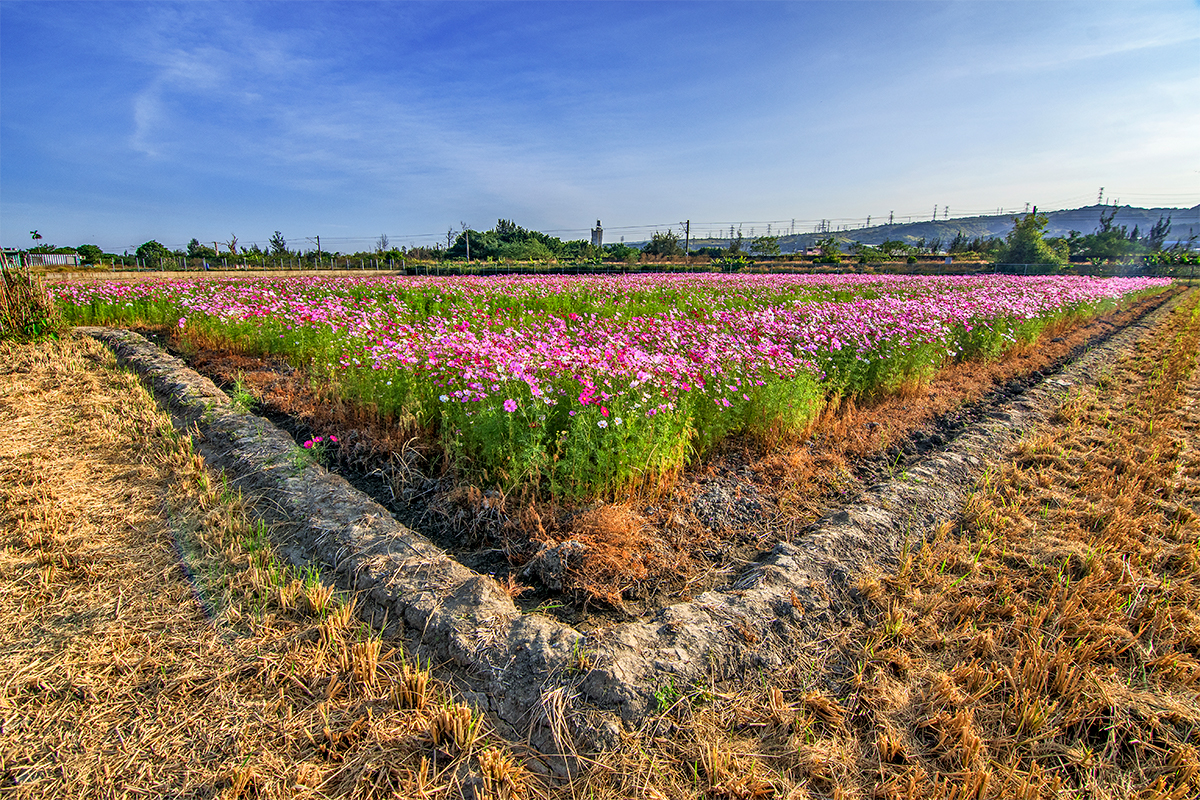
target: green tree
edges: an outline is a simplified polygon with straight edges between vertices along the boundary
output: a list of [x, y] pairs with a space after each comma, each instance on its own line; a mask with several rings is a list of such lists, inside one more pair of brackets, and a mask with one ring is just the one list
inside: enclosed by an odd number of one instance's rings
[[[471, 259], [549, 260], [564, 255], [565, 244], [558, 238], [536, 231], [525, 229], [510, 220], [500, 219], [492, 230], [481, 232], [463, 227], [445, 253], [447, 258], [465, 258], [469, 249]], [[578, 255], [581, 250], [576, 246], [571, 249], [571, 255]]]
[[218, 256], [214, 249], [201, 244], [195, 237], [189, 243], [187, 247], [187, 257], [191, 259], [214, 259]]
[[1014, 227], [1006, 238], [1005, 243], [999, 255], [998, 262], [1004, 264], [1022, 264], [1059, 267], [1066, 263], [1065, 241], [1058, 248], [1052, 247], [1044, 238], [1044, 232], [1048, 222], [1048, 216], [1037, 213], [1036, 206], [1033, 211], [1023, 217], [1013, 217]]
[[271, 255], [278, 256], [288, 255], [288, 244], [280, 231], [276, 230], [271, 238], [269, 242], [270, 250]]
[[136, 257], [149, 265], [157, 266], [159, 259], [167, 258], [172, 255], [171, 251], [156, 240], [151, 240], [144, 243], [137, 248], [135, 252]]
[[623, 243], [611, 243], [603, 246], [604, 256], [606, 260], [615, 261], [619, 261], [632, 264], [637, 261], [639, 253], [637, 249]]
[[880, 249], [861, 242], [854, 242], [851, 248], [854, 253], [858, 255], [859, 263], [883, 262], [888, 256]]
[[907, 255], [911, 253], [913, 249], [909, 244], [899, 240], [886, 240], [879, 245], [878, 249], [886, 255], [889, 259], [897, 257], [899, 255]]
[[951, 254], [956, 254], [968, 252], [970, 250], [971, 240], [962, 230], [959, 230], [947, 248], [947, 252]]
[[841, 262], [842, 256], [841, 244], [836, 237], [831, 235], [817, 240], [815, 244], [819, 249], [819, 254], [816, 258], [818, 263], [836, 264]]
[[1072, 258], [1078, 260], [1086, 260], [1096, 264], [1121, 261], [1133, 256], [1140, 250], [1140, 246], [1131, 239], [1126, 227], [1114, 224], [1118, 210], [1115, 206], [1107, 211], [1102, 210], [1096, 232], [1079, 237], [1073, 230], [1067, 240]]
[[751, 245], [751, 254], [763, 257], [772, 257], [780, 255], [781, 251], [778, 236], [761, 236], [752, 240]]
[[1165, 220], [1160, 216], [1159, 220], [1155, 224], [1145, 238], [1145, 243], [1151, 252], [1156, 252], [1162, 250], [1171, 228], [1171, 218], [1169, 215]]
[[81, 244], [76, 250], [84, 264], [93, 264], [99, 262], [103, 256], [103, 252], [101, 248], [93, 244]]
[[669, 228], [666, 232], [655, 231], [651, 239], [642, 249], [644, 253], [657, 256], [679, 256], [684, 254], [683, 249], [680, 245], [679, 237]]

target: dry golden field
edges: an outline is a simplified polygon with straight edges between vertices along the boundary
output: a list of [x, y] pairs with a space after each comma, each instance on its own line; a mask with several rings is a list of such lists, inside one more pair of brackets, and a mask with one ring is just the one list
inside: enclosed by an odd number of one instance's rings
[[835, 625], [795, 663], [738, 685], [664, 686], [658, 712], [609, 752], [561, 758], [531, 750], [516, 731], [466, 703], [471, 677], [418, 659], [356, 617], [354, 600], [283, 564], [244, 502], [207, 468], [139, 381], [96, 341], [76, 335], [0, 347], [0, 794], [14, 797], [223, 797], [904, 798], [1200, 797], [1200, 290], [1186, 292], [1139, 345], [1064, 400], [1051, 422], [1028, 435], [977, 487], [959, 519], [948, 521], [927, 544], [915, 543], [896, 570], [858, 576], [864, 607], [851, 625]]

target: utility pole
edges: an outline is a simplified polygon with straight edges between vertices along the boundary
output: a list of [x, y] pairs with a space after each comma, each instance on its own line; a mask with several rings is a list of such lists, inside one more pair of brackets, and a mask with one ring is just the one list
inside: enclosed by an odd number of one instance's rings
[[933, 220], [936, 221], [937, 217], [937, 205], [935, 204], [933, 211]]
[[892, 212], [889, 212], [889, 220], [888, 224], [891, 225], [893, 224], [894, 216], [894, 211], [890, 211]]
[[1097, 202], [1098, 206], [1102, 204], [1104, 188], [1102, 185], [1099, 190]]
[[871, 223], [871, 215], [868, 215], [866, 222], [866, 226], [865, 227], [869, 228]]
[[690, 219], [681, 223], [685, 228], [685, 258], [690, 257]]
[[949, 206], [947, 205], [944, 209], [944, 214], [943, 218], [947, 220], [949, 219]]
[[[315, 242], [316, 248], [316, 262], [315, 267], [319, 268], [321, 264], [321, 247], [319, 234], [314, 237], [306, 237], [308, 241]], [[334, 264], [335, 268], [336, 264]]]

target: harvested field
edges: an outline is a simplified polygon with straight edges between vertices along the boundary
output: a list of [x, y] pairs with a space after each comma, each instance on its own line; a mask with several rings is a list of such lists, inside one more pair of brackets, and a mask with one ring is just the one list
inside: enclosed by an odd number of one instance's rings
[[[214, 642], [256, 650], [255, 665], [268, 663], [274, 637], [314, 644], [298, 658], [312, 660], [328, 618], [295, 598], [280, 611], [254, 585], [258, 556], [218, 535], [206, 554], [228, 608], [247, 595], [249, 608], [209, 622], [182, 588], [164, 608], [130, 606], [120, 577], [140, 566], [132, 555], [105, 583], [71, 572], [49, 573], [76, 605], [112, 608], [113, 624], [67, 627], [66, 647], [45, 644], [38, 625], [26, 621], [3, 655], [11, 671], [63, 688], [40, 718], [13, 688], [38, 696], [38, 681], [10, 681], [4, 691], [3, 781], [34, 796], [156, 793], [367, 796], [393, 788], [416, 797], [428, 775], [427, 795], [505, 796], [495, 765], [515, 752], [525, 793], [571, 796], [920, 797], [1194, 796], [1197, 785], [1198, 544], [1197, 358], [1200, 318], [1194, 290], [1088, 361], [1085, 373], [1019, 399], [1007, 422], [1031, 430], [1005, 452], [964, 506], [931, 508], [933, 539], [902, 541], [894, 561], [854, 562], [844, 579], [781, 594], [793, 611], [761, 619], [713, 614], [772, 591], [786, 560], [803, 561], [806, 544], [778, 545], [752, 580], [632, 623], [562, 640], [561, 659], [522, 701], [524, 717], [503, 707], [494, 683], [436, 641], [404, 641], [406, 651], [450, 656], [436, 674], [459, 685], [458, 699], [492, 710], [495, 729], [520, 741], [522, 727], [542, 751], [606, 749], [602, 756], [564, 762], [577, 770], [573, 779], [550, 778], [546, 765], [518, 747], [443, 753], [431, 742], [453, 717], [400, 710], [356, 681], [355, 646], [377, 641], [381, 655], [397, 642], [395, 632], [345, 631], [339, 664], [302, 674], [301, 683], [326, 703], [348, 703], [345, 722], [371, 708], [365, 729], [386, 718], [394, 735], [370, 738], [357, 772], [328, 763], [328, 750], [264, 736], [258, 727], [275, 712], [250, 687], [225, 695], [230, 707], [209, 716], [172, 714], [170, 703], [194, 703], [195, 682], [148, 681], [146, 664], [262, 687], [265, 675], [234, 659], [206, 673]], [[190, 612], [193, 637], [172, 661], [141, 659], [133, 670], [157, 705], [137, 716], [146, 741], [202, 741], [220, 727], [223, 740], [208, 747], [209, 762], [183, 759], [166, 771], [118, 772], [126, 752], [86, 748], [90, 779], [76, 788], [50, 765], [51, 741], [69, 741], [85, 727], [62, 714], [77, 683], [105, 689], [87, 713], [113, 714], [128, 706], [125, 674], [57, 653], [110, 646], [117, 630], [170, 631]], [[92, 484], [118, 464], [103, 497], [121, 496], [123, 479], [153, 496], [137, 529], [169, 531], [185, 517], [198, 540], [229, 525], [204, 516], [245, 515], [246, 508], [227, 508], [235, 493], [187, 487], [220, 486], [181, 445], [178, 468], [122, 475], [119, 464], [155, 462], [152, 448], [121, 420], [154, 419], [168, 441], [164, 420], [126, 374], [99, 405], [122, 403], [123, 413], [102, 418], [109, 438], [127, 441], [115, 454], [77, 462]], [[105, 350], [74, 340], [10, 348], [15, 369], [3, 376], [4, 411], [35, 445], [6, 444], [5, 465], [31, 461], [57, 446], [74, 455], [92, 452], [103, 438], [85, 424], [76, 438], [51, 433], [60, 418], [30, 399], [57, 391], [85, 395], [112, 369]], [[19, 531], [5, 549], [5, 620], [39, 619], [23, 599], [45, 550], [28, 528], [51, 529], [55, 496], [36, 497], [65, 467], [30, 480], [23, 469], [6, 469], [3, 479], [5, 525]], [[708, 652], [735, 647], [766, 659], [658, 664], [654, 646], [640, 648], [644, 663], [625, 660], [618, 639], [674, 635], [701, 619], [725, 632]], [[633, 543], [648, 534], [645, 506], [623, 505], [577, 515], [580, 537], [616, 530]], [[183, 582], [167, 533], [109, 547], [156, 554], [140, 584]], [[862, 498], [883, 511], [937, 469], [899, 459], [878, 473], [900, 488], [867, 491]], [[128, 509], [101, 505], [81, 483], [78, 518], [98, 531], [120, 528]], [[956, 457], [927, 436], [916, 441], [899, 428], [878, 434], [886, 448], [925, 450], [950, 466]], [[477, 626], [478, 641], [527, 630], [557, 630], [522, 614], [498, 627]], [[890, 416], [844, 408], [845, 417], [874, 435]], [[244, 780], [207, 766], [241, 759], [260, 768]], [[401, 684], [395, 654], [377, 667], [381, 683]], [[281, 691], [299, 708], [320, 706], [277, 676]], [[48, 627], [73, 618], [58, 609], [39, 623]], [[62, 536], [68, 554], [86, 546], [77, 536]], [[632, 681], [640, 687], [636, 699], [618, 689]], [[738, 447], [715, 463], [736, 464]]]
[[478, 713], [452, 700], [450, 689], [393, 641], [384, 641], [356, 617], [353, 599], [333, 594], [311, 575], [289, 569], [273, 556], [262, 525], [246, 518], [239, 497], [211, 473], [131, 373], [118, 368], [110, 352], [90, 338], [16, 346], [0, 344], [0, 416], [5, 434], [0, 443], [0, 626], [0, 791], [10, 797], [182, 797], [461, 796], [465, 785], [487, 786], [497, 797], [512, 796], [528, 776]]

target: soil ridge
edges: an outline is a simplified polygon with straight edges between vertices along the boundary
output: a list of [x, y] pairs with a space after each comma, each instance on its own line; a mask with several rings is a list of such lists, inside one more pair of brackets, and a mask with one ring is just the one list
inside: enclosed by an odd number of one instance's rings
[[917, 546], [935, 526], [955, 518], [975, 481], [1018, 437], [1048, 417], [1074, 385], [1087, 384], [1100, 366], [1131, 346], [1177, 304], [1171, 300], [963, 432], [951, 443], [896, 479], [872, 487], [852, 505], [823, 518], [800, 541], [779, 544], [728, 588], [666, 607], [651, 619], [624, 623], [587, 635], [542, 614], [522, 613], [497, 581], [466, 568], [424, 537], [396, 521], [386, 509], [316, 463], [289, 436], [267, 420], [236, 407], [215, 384], [134, 332], [101, 328], [76, 329], [106, 344], [168, 402], [179, 427], [191, 430], [199, 451], [254, 500], [284, 545], [284, 554], [296, 563], [324, 562], [345, 585], [365, 593], [390, 620], [402, 619], [427, 656], [465, 669], [479, 689], [470, 698], [528, 736], [531, 744], [546, 753], [614, 747], [625, 726], [635, 726], [656, 707], [655, 692], [662, 686], [735, 678], [755, 670], [777, 668], [829, 623], [853, 614], [858, 603], [855, 577], [870, 567], [894, 564], [906, 546]]

